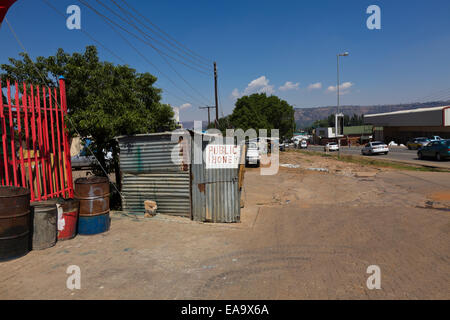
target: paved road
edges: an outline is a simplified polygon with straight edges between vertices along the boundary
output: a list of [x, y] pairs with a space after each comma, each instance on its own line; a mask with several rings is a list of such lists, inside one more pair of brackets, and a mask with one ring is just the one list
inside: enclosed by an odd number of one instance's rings
[[[390, 147], [390, 151], [388, 155], [364, 156], [376, 159], [384, 159], [389, 160], [400, 161], [409, 163], [443, 168], [450, 168], [450, 160], [438, 161], [432, 159], [422, 160], [418, 160], [417, 154], [417, 150], [409, 150], [405, 148], [401, 147]], [[341, 154], [361, 155], [361, 147], [341, 147]], [[311, 145], [305, 150], [320, 152], [324, 152], [324, 146], [315, 145]]]
[[[242, 224], [201, 224], [186, 219], [160, 215], [150, 219], [140, 219], [113, 214], [109, 233], [91, 236], [78, 236], [72, 240], [58, 242], [55, 247], [41, 251], [33, 251], [21, 259], [0, 263], [0, 299], [210, 299], [214, 300], [323, 299], [449, 299], [449, 270], [450, 216], [446, 208], [450, 208], [450, 173], [385, 170], [379, 171], [350, 163], [345, 165], [332, 159], [319, 158], [320, 166], [329, 169], [329, 173], [311, 172], [303, 169], [311, 166], [309, 159], [291, 151], [280, 154], [281, 163], [300, 164], [300, 169], [283, 168], [274, 176], [261, 175], [259, 168], [248, 168], [245, 173], [243, 198], [245, 205], [241, 212]], [[81, 272], [81, 290], [67, 289], [67, 268], [72, 265], [79, 265]], [[381, 271], [381, 290], [367, 289], [367, 267], [377, 265]], [[373, 178], [360, 178], [353, 175], [361, 171], [378, 173]]]

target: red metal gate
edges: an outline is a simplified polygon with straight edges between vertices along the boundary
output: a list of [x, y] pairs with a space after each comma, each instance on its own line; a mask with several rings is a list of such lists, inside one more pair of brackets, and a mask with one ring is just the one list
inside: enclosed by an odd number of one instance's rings
[[6, 93], [6, 102], [0, 93], [0, 108], [2, 140], [2, 147], [0, 157], [0, 168], [1, 186], [19, 186], [29, 188], [31, 192], [31, 201], [41, 201], [56, 197], [73, 198], [73, 188], [70, 151], [66, 122], [67, 118], [67, 109], [64, 79], [60, 78], [59, 83], [59, 89], [29, 85], [22, 83], [20, 87], [16, 81], [13, 86], [7, 79], [5, 89], [0, 78], [0, 92]]

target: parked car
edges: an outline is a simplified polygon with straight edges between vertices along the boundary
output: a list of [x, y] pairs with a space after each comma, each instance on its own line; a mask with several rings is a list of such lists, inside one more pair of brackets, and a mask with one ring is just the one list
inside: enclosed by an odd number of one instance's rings
[[339, 151], [339, 145], [335, 142], [330, 142], [325, 145], [324, 149], [325, 153], [327, 150], [330, 151]]
[[450, 158], [450, 139], [446, 140], [439, 140], [433, 141], [427, 145], [419, 149], [418, 154], [418, 158], [421, 159], [428, 157], [432, 157], [439, 161], [444, 159], [446, 158]]
[[407, 146], [409, 150], [418, 149], [428, 144], [431, 140], [425, 137], [421, 137], [408, 141]]
[[433, 136], [429, 139], [432, 141], [443, 140], [445, 139], [443, 139], [439, 136]]
[[306, 140], [301, 140], [300, 145], [299, 143], [299, 148], [304, 149], [306, 149], [308, 146], [308, 144]]
[[[72, 169], [90, 169], [92, 165], [96, 160], [96, 159], [88, 149], [87, 147], [84, 147], [80, 152], [78, 155], [71, 157], [71, 161]], [[107, 152], [105, 159], [107, 161], [113, 160], [112, 159], [112, 152]]]
[[384, 154], [386, 154], [386, 156], [389, 152], [389, 147], [384, 142], [376, 141], [374, 142], [370, 142], [363, 147], [360, 154], [365, 155]]
[[247, 146], [246, 159], [246, 166], [251, 165], [255, 165], [258, 167], [260, 166], [260, 162], [261, 156], [259, 151], [258, 144], [254, 142], [249, 142]]
[[283, 140], [285, 141], [283, 142], [285, 146], [285, 148], [294, 147], [295, 145], [293, 141], [288, 139], [285, 139], [287, 140]]

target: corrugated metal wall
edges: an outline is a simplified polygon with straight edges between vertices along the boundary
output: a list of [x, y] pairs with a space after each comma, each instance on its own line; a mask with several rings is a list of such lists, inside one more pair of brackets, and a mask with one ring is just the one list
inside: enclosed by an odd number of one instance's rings
[[[192, 212], [193, 220], [198, 221], [223, 223], [240, 222], [240, 200], [239, 177], [239, 169], [206, 169], [206, 165], [203, 161], [203, 164], [192, 164], [191, 168], [192, 172]], [[194, 138], [191, 145], [198, 148], [191, 148], [191, 157], [193, 163], [195, 158], [194, 153], [201, 150], [202, 155], [209, 141], [198, 141]], [[208, 137], [203, 134], [202, 137]]]
[[[172, 141], [172, 135], [169, 133], [158, 134], [140, 135], [118, 138], [120, 149], [120, 166], [123, 180], [122, 193], [124, 197], [123, 206], [124, 211], [143, 215], [145, 211], [144, 204], [144, 200], [152, 200], [157, 202], [158, 209], [157, 212], [167, 214], [191, 217], [190, 184], [190, 171], [182, 171], [182, 157], [179, 152], [178, 138]], [[172, 153], [174, 156], [174, 162], [172, 159]]]

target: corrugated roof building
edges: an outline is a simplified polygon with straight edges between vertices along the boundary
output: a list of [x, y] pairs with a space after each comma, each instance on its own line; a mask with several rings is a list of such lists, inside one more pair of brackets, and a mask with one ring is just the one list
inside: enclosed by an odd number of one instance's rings
[[165, 133], [147, 134], [123, 137], [117, 137], [120, 148], [120, 165], [122, 177], [122, 194], [124, 198], [122, 204], [124, 211], [140, 215], [145, 214], [144, 201], [148, 200], [157, 201], [158, 212], [187, 217], [191, 217], [190, 184], [190, 173], [189, 166], [182, 166], [183, 155], [179, 141], [179, 137], [188, 132], [180, 132], [176, 133], [166, 132]]
[[[120, 164], [122, 179], [123, 211], [143, 216], [145, 212], [144, 200], [156, 201], [158, 207], [157, 212], [159, 213], [189, 217], [194, 220], [208, 222], [240, 222], [240, 206], [241, 192], [239, 184], [239, 167], [214, 169], [207, 168], [205, 160], [195, 164], [194, 159], [204, 159], [206, 146], [218, 136], [190, 131], [176, 131], [163, 133], [118, 137], [120, 149]], [[181, 143], [179, 137], [183, 137]]]
[[444, 138], [450, 138], [450, 106], [442, 106], [438, 107], [423, 108], [376, 114], [369, 114], [364, 116], [364, 123], [383, 127], [383, 135], [386, 142], [394, 141], [398, 143], [405, 143], [410, 139], [417, 137], [438, 135]]

